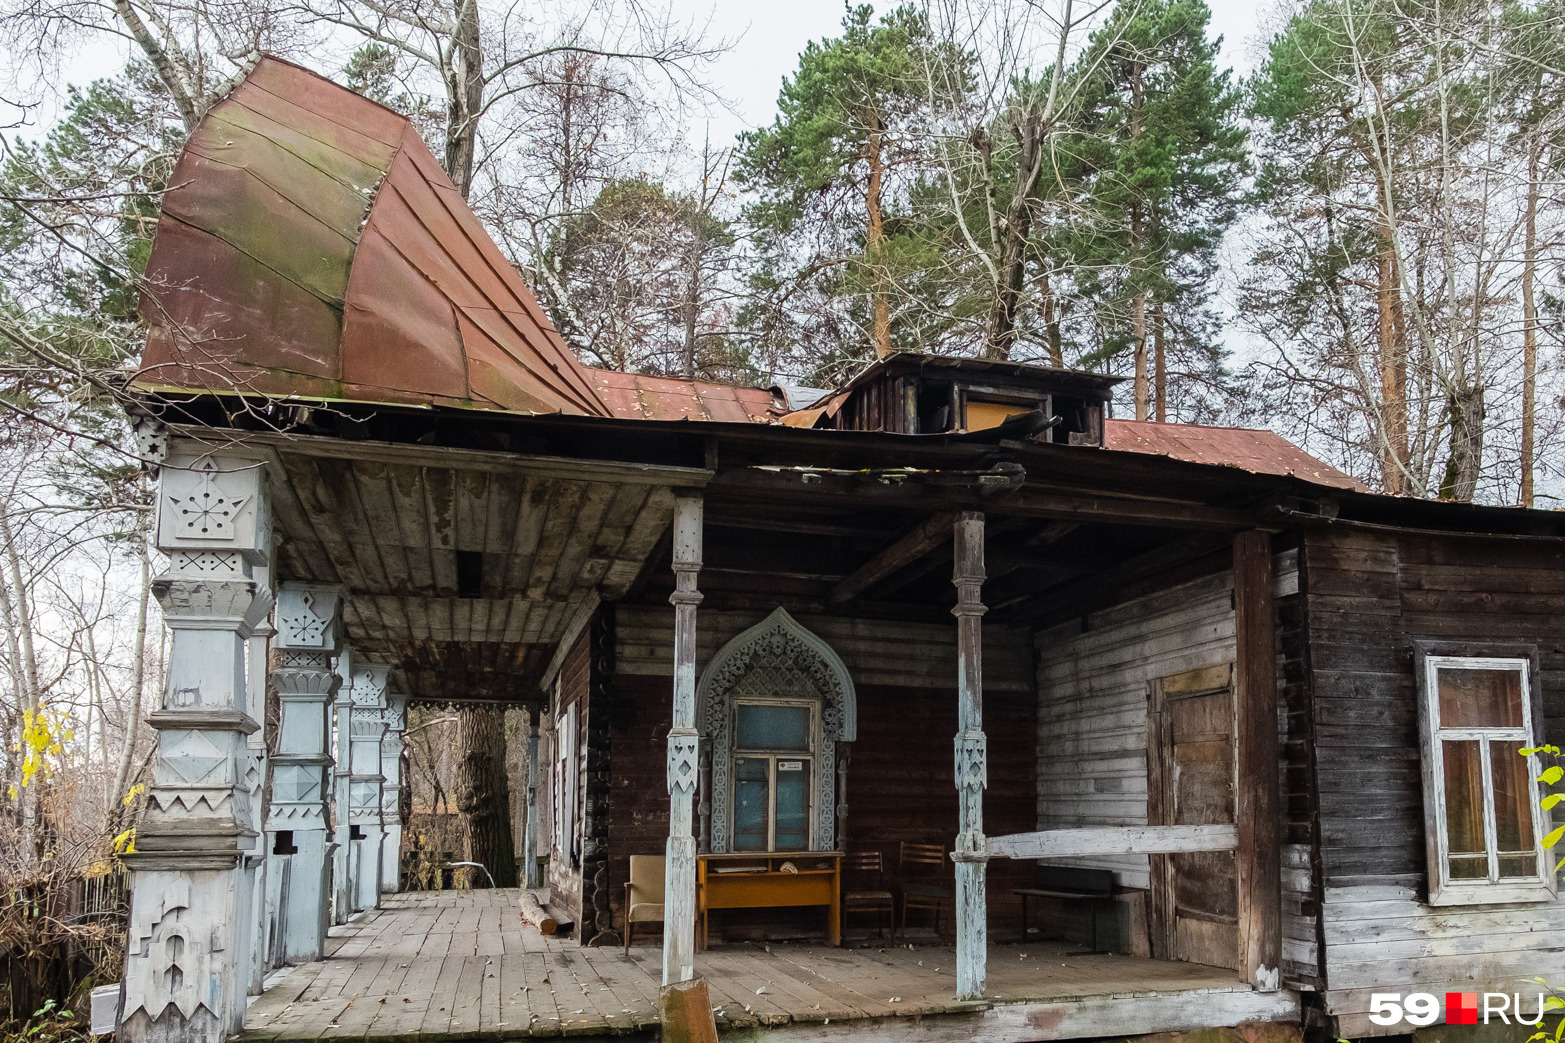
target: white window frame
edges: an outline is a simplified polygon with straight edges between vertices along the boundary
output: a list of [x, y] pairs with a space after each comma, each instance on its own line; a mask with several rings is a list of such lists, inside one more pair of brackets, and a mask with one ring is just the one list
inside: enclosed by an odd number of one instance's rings
[[[1539, 807], [1541, 792], [1536, 778], [1542, 771], [1536, 756], [1529, 757], [1527, 773], [1537, 870], [1535, 879], [1498, 879], [1498, 847], [1491, 747], [1498, 747], [1514, 757], [1514, 750], [1536, 745], [1532, 687], [1536, 663], [1531, 657], [1436, 654], [1431, 651], [1418, 656], [1419, 711], [1429, 884], [1429, 905], [1445, 906], [1554, 901], [1558, 892], [1556, 880], [1542, 844], [1548, 814]], [[1447, 741], [1479, 741], [1484, 792], [1484, 828], [1489, 867], [1488, 880], [1454, 880], [1450, 879], [1448, 817], [1446, 801], [1443, 743]], [[1441, 670], [1500, 670], [1520, 673], [1522, 723], [1521, 727], [1446, 728], [1440, 720], [1438, 677]]]
[[[769, 760], [768, 818], [766, 848], [755, 854], [776, 852], [776, 829], [777, 761], [782, 760], [803, 760], [808, 762], [805, 792], [810, 807], [806, 830], [806, 844], [815, 834], [817, 809], [815, 792], [820, 720], [820, 702], [814, 699], [781, 697], [775, 698], [741, 697], [733, 701], [732, 733], [734, 737], [733, 763], [730, 777], [737, 788], [737, 762], [740, 758]], [[803, 752], [743, 748], [738, 745], [738, 715], [740, 707], [745, 705], [774, 706], [802, 706], [808, 709], [808, 749]], [[737, 823], [738, 803], [736, 799], [730, 802], [733, 819], [729, 824], [729, 835], [737, 840]]]

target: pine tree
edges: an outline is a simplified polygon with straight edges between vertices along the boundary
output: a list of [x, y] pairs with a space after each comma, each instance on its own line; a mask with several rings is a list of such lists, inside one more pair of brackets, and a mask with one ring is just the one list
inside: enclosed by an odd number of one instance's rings
[[810, 43], [800, 57], [798, 71], [784, 84], [778, 100], [779, 113], [771, 126], [741, 136], [735, 180], [760, 196], [747, 213], [769, 262], [758, 275], [757, 288], [790, 295], [802, 284], [829, 280], [828, 294], [867, 295], [870, 315], [870, 342], [879, 356], [892, 352], [892, 287], [888, 225], [888, 180], [921, 148], [917, 135], [910, 133], [910, 120], [923, 103], [921, 63], [928, 59], [933, 46], [926, 19], [911, 6], [898, 7], [874, 23], [869, 4], [848, 10], [840, 38]]
[[1211, 12], [1203, 0], [1150, 0], [1120, 7], [1094, 35], [1078, 66], [1089, 80], [1082, 89], [1082, 135], [1077, 149], [1085, 171], [1088, 220], [1075, 237], [1075, 262], [1090, 273], [1098, 295], [1129, 309], [1128, 331], [1116, 308], [1101, 309], [1110, 317], [1107, 353], [1128, 345], [1134, 356], [1136, 419], [1168, 418], [1167, 357], [1171, 346], [1180, 345], [1215, 368], [1218, 349], [1206, 338], [1206, 308], [1220, 240], [1237, 215], [1241, 182], [1247, 164], [1246, 131], [1240, 122], [1240, 97], [1227, 70], [1216, 65], [1220, 41], [1206, 37]]

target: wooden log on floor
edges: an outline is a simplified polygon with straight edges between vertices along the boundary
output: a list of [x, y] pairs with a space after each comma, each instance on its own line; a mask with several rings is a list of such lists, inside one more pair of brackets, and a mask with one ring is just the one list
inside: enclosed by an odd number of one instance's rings
[[520, 902], [520, 916], [523, 921], [535, 927], [544, 935], [551, 935], [557, 932], [559, 924], [556, 918], [551, 915], [532, 892], [524, 890]]

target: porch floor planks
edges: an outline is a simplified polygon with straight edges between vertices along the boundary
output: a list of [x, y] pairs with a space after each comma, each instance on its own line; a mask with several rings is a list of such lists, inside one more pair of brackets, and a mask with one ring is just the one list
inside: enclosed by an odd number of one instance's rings
[[[628, 959], [618, 947], [580, 948], [570, 939], [542, 936], [517, 916], [519, 890], [415, 892], [385, 896], [383, 906], [332, 930], [326, 960], [292, 968], [251, 1004], [245, 1037], [254, 1043], [381, 1043], [414, 1038], [431, 1043], [543, 1036], [599, 1036], [654, 1029], [657, 1025], [661, 948], [656, 938], [633, 948]], [[955, 952], [944, 944], [835, 948], [819, 944], [731, 943], [697, 955], [697, 969], [707, 981], [721, 1031], [801, 1023], [843, 1022], [897, 1016], [913, 1018], [974, 1009], [954, 999]], [[1193, 965], [1107, 955], [1066, 956], [1075, 944], [1043, 942], [990, 947], [988, 991], [995, 1003], [1042, 1002], [1161, 993], [1249, 991], [1232, 972]]]

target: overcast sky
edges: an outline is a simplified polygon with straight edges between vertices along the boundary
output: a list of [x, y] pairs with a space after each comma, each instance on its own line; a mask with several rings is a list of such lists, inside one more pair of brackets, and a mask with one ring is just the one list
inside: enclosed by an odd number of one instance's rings
[[[808, 41], [837, 35], [844, 12], [843, 0], [747, 0], [668, 0], [677, 19], [701, 22], [710, 19], [711, 37], [735, 41], [732, 48], [709, 71], [713, 86], [730, 101], [736, 113], [717, 112], [709, 119], [713, 143], [724, 141], [739, 130], [770, 121], [782, 78], [794, 70], [798, 55]], [[1212, 31], [1224, 37], [1223, 55], [1227, 62], [1242, 73], [1252, 69], [1254, 46], [1260, 32], [1256, 0], [1207, 0], [1213, 11]], [[64, 65], [62, 83], [84, 84], [96, 78], [117, 73], [131, 53], [119, 41], [101, 40], [88, 43]], [[33, 99], [43, 102], [33, 113], [29, 123], [47, 122], [57, 103], [53, 98]], [[689, 127], [690, 140], [700, 142], [705, 127]], [[893, 6], [894, 0], [874, 3], [879, 11]], [[322, 73], [337, 74], [337, 69], [319, 68]], [[0, 118], [7, 107], [0, 100]], [[20, 95], [34, 94], [24, 88]]]
[[[809, 41], [836, 35], [844, 13], [843, 0], [769, 0], [765, 2], [721, 2], [714, 6], [704, 0], [674, 0], [675, 12], [689, 11], [686, 17], [703, 17], [711, 11], [713, 35], [731, 39], [741, 37], [733, 50], [717, 62], [713, 72], [714, 85], [735, 104], [739, 118], [714, 117], [713, 140], [720, 140], [719, 130], [736, 130], [770, 121], [782, 78], [794, 70], [799, 53]], [[1224, 36], [1223, 58], [1238, 71], [1247, 72], [1253, 67], [1252, 55], [1259, 32], [1258, 0], [1207, 0], [1213, 12], [1212, 33]], [[894, 5], [883, 0], [874, 6], [883, 11]]]

